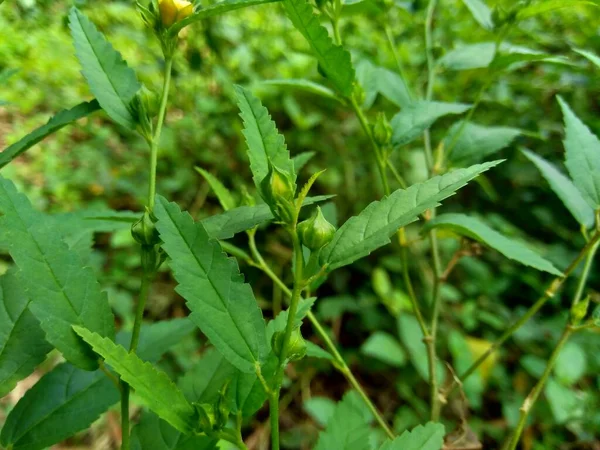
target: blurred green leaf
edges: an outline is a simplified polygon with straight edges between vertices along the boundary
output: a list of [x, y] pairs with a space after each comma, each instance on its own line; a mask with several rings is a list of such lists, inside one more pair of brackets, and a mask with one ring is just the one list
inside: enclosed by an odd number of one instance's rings
[[391, 442], [389, 441], [382, 445], [379, 450], [439, 450], [443, 447], [444, 441], [445, 429], [443, 425], [438, 423], [429, 422], [425, 426], [420, 425], [410, 431], [405, 431]]
[[294, 88], [308, 92], [333, 100], [340, 102], [341, 101], [334, 91], [327, 87], [312, 81], [300, 79], [274, 79], [272, 80], [264, 81], [262, 84], [288, 88]]
[[209, 184], [211, 188], [217, 197], [221, 205], [225, 211], [232, 209], [236, 207], [236, 203], [230, 191], [223, 185], [221, 181], [212, 174], [208, 172], [200, 167], [195, 167], [195, 169]]
[[397, 340], [389, 334], [381, 331], [376, 331], [365, 341], [361, 347], [361, 353], [381, 361], [394, 367], [400, 367], [406, 364], [406, 356], [404, 351]]
[[470, 11], [474, 18], [483, 28], [487, 30], [491, 30], [495, 27], [492, 18], [492, 12], [483, 0], [463, 0], [463, 2], [467, 7]]
[[444, 141], [445, 147], [451, 152], [448, 156], [452, 163], [456, 165], [463, 165], [478, 162], [509, 146], [513, 141], [517, 137], [523, 132], [519, 129], [510, 127], [490, 126], [484, 126], [470, 122], [465, 124], [461, 121], [453, 125], [450, 129]]
[[532, 4], [523, 8], [518, 11], [517, 17], [519, 20], [523, 20], [542, 14], [564, 8], [582, 5], [598, 6], [595, 2], [587, 0], [538, 0]]
[[452, 70], [469, 70], [488, 67], [494, 59], [495, 55], [495, 44], [492, 42], [485, 42], [481, 43], [471, 44], [457, 47], [447, 53], [438, 60], [438, 64], [447, 69]]
[[581, 379], [585, 374], [587, 366], [587, 358], [585, 353], [581, 346], [574, 342], [570, 341], [564, 345], [559, 354], [554, 367], [554, 373], [557, 379], [562, 383], [568, 386], [571, 386]]

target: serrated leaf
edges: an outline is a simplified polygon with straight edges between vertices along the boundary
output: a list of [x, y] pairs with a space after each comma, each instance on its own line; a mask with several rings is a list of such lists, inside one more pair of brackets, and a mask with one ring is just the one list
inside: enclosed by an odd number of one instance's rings
[[298, 174], [306, 165], [316, 154], [317, 153], [313, 151], [309, 151], [307, 152], [303, 152], [293, 157], [292, 159], [294, 166], [295, 172]]
[[335, 89], [345, 96], [351, 96], [355, 74], [350, 55], [343, 47], [334, 44], [327, 31], [320, 23], [318, 16], [314, 14], [312, 6], [305, 0], [283, 0], [283, 4], [287, 15], [297, 30], [302, 34], [309, 44], [318, 61], [322, 71], [333, 85]]
[[492, 30], [494, 27], [492, 16], [492, 12], [483, 0], [463, 0], [463, 2], [467, 7], [470, 11], [474, 18], [484, 29], [488, 30]]
[[9, 393], [20, 380], [32, 373], [36, 366], [45, 360], [47, 353], [53, 348], [45, 339], [45, 335], [37, 319], [28, 309], [29, 300], [17, 275], [17, 271], [13, 268], [0, 277], [0, 398]]
[[[274, 220], [274, 217], [268, 205], [264, 204], [253, 206], [243, 206], [235, 208], [224, 213], [209, 217], [200, 221], [211, 238], [222, 240], [231, 238], [236, 234], [253, 228], [264, 223]], [[321, 196], [309, 197], [304, 201], [303, 206], [307, 206], [324, 201], [336, 197], [333, 195], [325, 195]]]
[[155, 414], [149, 411], [144, 412], [140, 421], [133, 429], [131, 433], [131, 450], [217, 450], [217, 446], [218, 440], [204, 435], [185, 435], [171, 426], [166, 422], [162, 420]]
[[492, 42], [485, 42], [481, 43], [471, 44], [457, 47], [447, 53], [439, 59], [438, 64], [443, 67], [450, 70], [469, 70], [488, 67], [494, 59], [495, 55], [495, 44]]
[[379, 450], [438, 450], [442, 449], [444, 442], [445, 429], [443, 425], [438, 423], [429, 422], [425, 426], [419, 425], [410, 431], [405, 431], [398, 437], [391, 441], [384, 443]]
[[179, 21], [169, 28], [169, 34], [174, 37], [178, 35], [180, 30], [189, 25], [207, 18], [219, 15], [239, 9], [262, 4], [277, 2], [281, 0], [226, 0], [217, 3], [196, 9], [192, 15], [180, 21]]
[[544, 0], [536, 2], [529, 6], [522, 8], [518, 11], [517, 18], [519, 20], [524, 20], [542, 14], [564, 8], [582, 5], [599, 6], [595, 3], [587, 0]]
[[269, 163], [285, 173], [294, 183], [296, 178], [293, 164], [283, 136], [278, 131], [267, 110], [262, 104], [259, 99], [255, 97], [247, 90], [236, 84], [235, 88], [241, 115], [244, 122], [244, 134], [247, 144], [251, 170], [256, 187], [260, 190], [262, 181], [267, 177], [269, 170]]
[[321, 431], [315, 450], [368, 450], [371, 448], [369, 439], [370, 427], [363, 414], [355, 405], [351, 397], [349, 392], [336, 406], [331, 416], [328, 420], [326, 431]]
[[380, 331], [376, 331], [364, 342], [360, 349], [361, 353], [381, 361], [394, 367], [402, 367], [406, 362], [406, 354], [398, 341], [394, 337], [387, 333]]
[[170, 379], [167, 374], [159, 370], [151, 364], [143, 361], [135, 353], [130, 353], [123, 347], [112, 341], [82, 327], [75, 326], [74, 329], [120, 376], [126, 382], [135, 390], [138, 397], [146, 406], [181, 432], [187, 433], [195, 429], [197, 424], [195, 417], [196, 413], [193, 406], [188, 402], [183, 394]]
[[565, 138], [563, 142], [566, 152], [566, 165], [572, 180], [592, 209], [596, 209], [600, 208], [600, 141], [578, 117], [574, 113], [566, 102], [559, 96], [558, 101], [561, 107], [563, 113], [565, 126]]
[[176, 204], [168, 202], [158, 195], [155, 214], [158, 219], [157, 228], [163, 241], [163, 248], [172, 259], [171, 264], [175, 278], [178, 282], [177, 292], [185, 298], [192, 313], [190, 318], [202, 331], [225, 358], [243, 372], [254, 372], [256, 365], [262, 363], [266, 357], [269, 349], [266, 339], [266, 326], [250, 285], [244, 283], [236, 261], [224, 254], [218, 242], [211, 240], [202, 223], [195, 223], [189, 214], [182, 212]]
[[593, 53], [592, 52], [581, 49], [573, 49], [575, 52], [585, 57], [586, 58], [593, 64], [598, 68], [600, 68], [600, 57]]
[[471, 105], [452, 103], [417, 101], [405, 107], [397, 114], [392, 119], [391, 124], [393, 131], [392, 144], [397, 147], [405, 145], [411, 142], [421, 136], [425, 130], [429, 128], [436, 121], [443, 116], [448, 115], [461, 114], [471, 108]]
[[537, 166], [543, 176], [548, 182], [553, 190], [573, 216], [579, 223], [589, 229], [593, 226], [595, 219], [593, 210], [585, 200], [580, 192], [570, 179], [560, 171], [553, 164], [541, 157], [527, 150], [522, 150], [525, 156]]
[[211, 404], [218, 398], [221, 388], [236, 375], [237, 369], [230, 364], [216, 349], [212, 348], [206, 351], [195, 365], [181, 377], [178, 384], [189, 401], [196, 403], [206, 403]]
[[321, 252], [321, 263], [328, 265], [329, 270], [341, 267], [367, 255], [378, 248], [390, 242], [390, 236], [400, 228], [416, 220], [418, 216], [428, 209], [436, 206], [443, 200], [451, 195], [481, 173], [497, 165], [503, 161], [495, 161], [472, 166], [466, 169], [459, 169], [412, 186], [405, 190], [400, 189], [379, 201], [373, 202], [357, 216], [352, 217], [338, 229], [330, 243]]
[[[446, 149], [451, 151], [449, 158], [454, 164], [459, 165], [477, 162], [509, 146], [515, 138], [523, 132], [519, 129], [510, 127], [490, 126], [485, 126], [477, 124], [471, 122], [467, 123], [456, 141], [455, 140], [456, 133], [464, 126], [462, 121], [453, 125], [450, 129], [444, 141]], [[448, 147], [453, 143], [452, 150]]]
[[10, 412], [2, 430], [0, 441], [2, 446], [18, 450], [41, 450], [59, 442], [90, 426], [104, 412], [119, 400], [119, 392], [113, 383], [100, 370], [92, 372], [80, 370], [68, 363], [62, 363], [42, 377], [25, 395]]
[[327, 87], [312, 81], [300, 79], [274, 79], [272, 80], [265, 81], [261, 84], [301, 90], [326, 98], [340, 102], [341, 100], [334, 91]]
[[62, 352], [66, 359], [79, 367], [88, 370], [94, 370], [97, 366], [96, 357], [89, 347], [71, 330], [71, 325], [81, 325], [86, 326], [104, 336], [114, 338], [114, 318], [105, 293], [101, 291], [93, 271], [90, 267], [84, 267], [77, 253], [68, 249], [56, 231], [46, 225], [45, 216], [34, 210], [26, 197], [18, 193], [12, 182], [0, 177], [0, 230], [0, 244], [4, 245], [23, 274], [23, 285], [31, 301], [29, 309], [37, 318], [46, 334], [46, 340]]
[[223, 184], [219, 179], [212, 174], [208, 172], [200, 167], [195, 167], [195, 169], [209, 184], [211, 188], [217, 197], [221, 205], [225, 211], [232, 209], [236, 207], [236, 203], [231, 193]]
[[44, 125], [36, 129], [15, 143], [8, 147], [0, 153], [0, 168], [4, 167], [17, 157], [50, 135], [82, 118], [87, 116], [100, 109], [99, 103], [95, 100], [88, 102], [84, 102], [68, 110], [61, 111], [54, 116]]
[[72, 8], [69, 17], [69, 23], [77, 55], [82, 67], [82, 72], [98, 102], [111, 118], [121, 125], [130, 129], [135, 129], [137, 120], [130, 111], [130, 103], [141, 86], [137, 79], [134, 71], [130, 69], [120, 55], [89, 20], [77, 8]]
[[[284, 331], [286, 327], [288, 318], [288, 310], [283, 310], [272, 320], [268, 322], [267, 329], [267, 337], [269, 341], [275, 333]], [[303, 320], [310, 311], [316, 300], [316, 297], [305, 299], [300, 299], [295, 317], [294, 326], [299, 327], [302, 323]]]
[[523, 243], [517, 240], [506, 237], [490, 227], [485, 223], [479, 219], [462, 214], [443, 214], [428, 222], [423, 229], [423, 232], [436, 228], [448, 229], [461, 235], [465, 236], [482, 243], [496, 250], [508, 258], [524, 265], [532, 267], [538, 270], [547, 272], [557, 276], [562, 276], [562, 272], [560, 271], [551, 263], [532, 250]]

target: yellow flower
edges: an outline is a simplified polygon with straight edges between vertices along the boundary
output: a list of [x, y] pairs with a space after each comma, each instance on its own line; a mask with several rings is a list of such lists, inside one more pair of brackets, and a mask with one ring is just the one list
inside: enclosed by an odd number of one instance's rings
[[193, 5], [191, 2], [184, 0], [159, 0], [159, 7], [162, 23], [165, 28], [172, 26], [173, 24], [190, 16], [193, 12]]

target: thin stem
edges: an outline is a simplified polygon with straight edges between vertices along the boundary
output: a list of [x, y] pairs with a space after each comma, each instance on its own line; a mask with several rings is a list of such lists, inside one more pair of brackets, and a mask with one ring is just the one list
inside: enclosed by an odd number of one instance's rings
[[402, 189], [406, 189], [408, 185], [404, 179], [399, 173], [393, 164], [388, 159], [386, 162], [388, 168], [389, 168], [393, 175], [396, 180]]
[[582, 297], [583, 293], [589, 274], [592, 264], [594, 258], [600, 244], [600, 242], [593, 245], [587, 256], [583, 269], [582, 275], [579, 282], [573, 301], [573, 305], [578, 304]]
[[138, 300], [136, 308], [135, 317], [129, 351], [132, 353], [136, 351], [139, 342], [139, 338], [145, 305], [149, 296], [150, 287], [152, 280], [152, 275], [144, 273], [142, 278]]
[[[430, 336], [428, 328], [424, 318], [421, 312], [417, 298], [413, 287], [408, 268], [408, 249], [404, 244], [401, 249], [401, 257], [402, 271], [404, 283], [410, 298], [413, 308], [415, 315], [420, 326], [422, 332], [425, 338]], [[404, 228], [399, 232], [404, 233]]]
[[129, 385], [121, 380], [121, 436], [122, 434], [121, 450], [130, 450], [130, 437], [129, 430], [130, 426], [129, 413], [129, 396], [130, 392]]
[[412, 94], [408, 86], [407, 80], [404, 69], [403, 64], [402, 64], [395, 45], [392, 31], [389, 25], [389, 21], [385, 21], [384, 28], [385, 33], [391, 50], [398, 69], [400, 75], [404, 82], [405, 86], [410, 99], [412, 99]]

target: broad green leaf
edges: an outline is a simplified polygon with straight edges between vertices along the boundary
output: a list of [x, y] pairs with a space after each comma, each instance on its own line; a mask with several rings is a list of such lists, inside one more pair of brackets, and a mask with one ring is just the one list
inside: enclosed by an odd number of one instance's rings
[[402, 108], [412, 103], [411, 95], [404, 79], [397, 73], [382, 67], [375, 67], [374, 65], [371, 84], [375, 90], [397, 106]]
[[494, 59], [495, 55], [495, 44], [492, 42], [484, 42], [475, 44], [463, 45], [452, 50], [439, 59], [438, 64], [443, 67], [450, 70], [468, 70], [488, 67]]
[[561, 97], [557, 97], [563, 112], [565, 127], [565, 138], [563, 142], [566, 152], [566, 165], [572, 180], [590, 206], [595, 210], [600, 208], [600, 141], [578, 117], [573, 112], [565, 101]]
[[73, 331], [70, 325], [82, 325], [104, 336], [114, 338], [114, 318], [105, 293], [101, 291], [93, 271], [90, 267], [84, 267], [78, 254], [68, 248], [55, 230], [47, 226], [44, 215], [34, 210], [26, 197], [18, 193], [12, 182], [0, 177], [0, 244], [7, 248], [15, 263], [23, 274], [22, 280], [31, 302], [29, 308], [39, 321], [46, 334], [46, 340], [63, 353], [66, 359], [79, 367], [88, 370], [94, 370], [97, 366], [96, 357], [89, 347]]
[[47, 354], [52, 348], [45, 339], [45, 335], [37, 319], [28, 309], [29, 299], [24, 290], [16, 270], [12, 269], [0, 277], [0, 398], [9, 393], [20, 380], [32, 373], [36, 366], [45, 360]]
[[218, 398], [221, 388], [236, 375], [237, 371], [216, 349], [210, 347], [194, 367], [189, 370], [185, 374], [179, 381], [179, 385], [188, 400], [195, 403], [207, 403], [211, 404]]
[[429, 128], [432, 124], [440, 118], [446, 115], [457, 114], [461, 114], [470, 109], [471, 105], [452, 103], [417, 101], [405, 107], [397, 114], [392, 118], [391, 125], [393, 129], [392, 144], [397, 147], [405, 145], [411, 142], [421, 136], [425, 130]]
[[262, 181], [267, 177], [269, 170], [269, 163], [286, 174], [295, 182], [296, 177], [293, 164], [283, 136], [279, 133], [266, 108], [261, 104], [260, 100], [252, 95], [248, 90], [236, 85], [235, 87], [241, 116], [244, 122], [244, 134], [247, 144], [251, 170], [256, 187], [260, 190]]
[[[209, 217], [200, 221], [211, 238], [222, 240], [231, 238], [236, 234], [254, 228], [254, 227], [273, 220], [275, 218], [267, 204], [260, 204], [255, 206], [243, 206], [235, 208], [224, 213]], [[333, 195], [325, 195], [323, 196], [308, 197], [302, 205], [307, 206], [333, 198]]]
[[292, 159], [294, 166], [295, 172], [298, 174], [306, 165], [316, 154], [316, 152], [310, 151], [306, 152], [303, 152], [293, 157]]
[[598, 4], [592, 1], [586, 0], [539, 0], [531, 5], [523, 8], [518, 11], [517, 18], [519, 20], [523, 20], [542, 14], [564, 8], [582, 5], [598, 6]]
[[598, 68], [600, 68], [600, 57], [593, 53], [592, 52], [581, 49], [574, 49], [574, 51], [588, 59], [591, 62]]
[[[424, 336], [417, 320], [413, 315], [404, 314], [400, 314], [397, 319], [397, 326], [400, 339], [407, 350], [411, 361], [415, 369], [424, 381], [429, 381], [429, 369], [427, 351], [423, 338]], [[443, 383], [445, 376], [445, 367], [439, 359], [436, 363], [436, 372], [439, 383]]]
[[453, 125], [450, 129], [444, 141], [446, 149], [451, 151], [449, 158], [454, 164], [459, 165], [467, 164], [477, 162], [489, 156], [510, 145], [514, 139], [523, 132], [519, 129], [510, 127], [490, 126], [479, 125], [471, 122], [467, 123], [456, 140], [456, 135], [463, 126], [462, 121]]
[[444, 445], [444, 441], [445, 429], [443, 425], [438, 423], [429, 422], [425, 426], [419, 425], [410, 431], [405, 431], [391, 442], [389, 441], [382, 445], [379, 450], [441, 450]]
[[527, 150], [522, 150], [525, 156], [537, 166], [543, 176], [548, 182], [550, 186], [573, 216], [579, 223], [589, 229], [593, 226], [595, 219], [593, 210], [584, 199], [581, 193], [569, 178], [560, 171], [554, 165], [543, 158]]
[[38, 128], [4, 150], [0, 154], [0, 168], [4, 167], [17, 157], [50, 135], [61, 129], [67, 125], [71, 124], [80, 119], [87, 116], [100, 109], [99, 103], [95, 100], [82, 103], [68, 110], [64, 110], [58, 113], [53, 117], [44, 125]]
[[380, 331], [376, 331], [364, 342], [360, 349], [361, 353], [381, 361], [394, 367], [402, 367], [406, 362], [406, 354], [398, 341], [394, 337], [387, 333]]
[[367, 450], [371, 449], [369, 440], [370, 428], [361, 411], [356, 406], [348, 393], [344, 396], [343, 400], [336, 405], [332, 415], [328, 421], [326, 430], [320, 433], [319, 437], [315, 450]]
[[327, 87], [312, 81], [300, 79], [275, 79], [263, 82], [262, 84], [288, 88], [292, 88], [301, 90], [340, 102], [341, 100], [334, 91]]
[[143, 412], [140, 422], [133, 429], [131, 433], [131, 450], [218, 450], [217, 446], [218, 440], [204, 435], [186, 435], [177, 430], [150, 411]]
[[132, 114], [130, 108], [130, 103], [141, 86], [137, 79], [134, 71], [130, 69], [120, 55], [97, 29], [92, 22], [76, 8], [72, 8], [69, 17], [69, 23], [77, 55], [82, 67], [82, 72], [98, 102], [111, 118], [124, 127], [135, 129], [137, 120]]
[[562, 272], [555, 267], [548, 261], [520, 241], [506, 237], [490, 227], [480, 219], [462, 214], [443, 214], [428, 222], [423, 229], [423, 232], [435, 228], [440, 228], [447, 229], [482, 243], [496, 250], [508, 258], [524, 265], [532, 267], [538, 270], [547, 272], [557, 276], [562, 276]]
[[565, 385], [570, 386], [576, 383], [585, 375], [587, 367], [587, 357], [583, 348], [575, 342], [569, 340], [561, 350], [554, 366], [554, 374], [559, 381]]
[[236, 207], [236, 202], [231, 193], [223, 184], [219, 179], [212, 174], [203, 169], [199, 167], [195, 167], [196, 171], [207, 181], [217, 197], [221, 205], [225, 211], [232, 209]]
[[580, 396], [572, 389], [561, 384], [553, 377], [549, 377], [544, 389], [545, 398], [547, 399], [551, 411], [557, 424], [562, 424], [579, 417], [581, 417], [585, 410], [585, 405]]
[[312, 5], [305, 0], [282, 0], [287, 15], [297, 30], [302, 34], [309, 44], [319, 63], [320, 68], [327, 78], [340, 93], [348, 97], [352, 93], [355, 74], [350, 55], [343, 47], [334, 44], [327, 31], [320, 23], [318, 16], [314, 14]]
[[103, 413], [119, 400], [119, 391], [106, 375], [99, 370], [92, 372], [80, 370], [68, 363], [62, 363], [45, 375], [31, 388], [8, 415], [0, 437], [1, 446], [18, 450], [41, 450], [60, 442], [76, 433], [89, 427]]
[[488, 30], [492, 30], [494, 27], [492, 16], [492, 11], [486, 4], [483, 0], [463, 0], [463, 2], [468, 8], [475, 19], [484, 29]]
[[197, 8], [191, 16], [174, 24], [169, 30], [169, 34], [172, 36], [177, 36], [180, 30], [192, 23], [211, 17], [223, 14], [227, 12], [252, 6], [275, 2], [280, 1], [281, 0], [225, 0], [203, 7]]
[[223, 356], [242, 372], [254, 372], [256, 365], [262, 363], [266, 357], [269, 349], [266, 337], [266, 326], [250, 285], [244, 283], [236, 261], [224, 254], [218, 242], [211, 239], [201, 223], [195, 223], [189, 214], [182, 212], [176, 204], [168, 202], [159, 195], [155, 211], [158, 221], [156, 225], [163, 241], [163, 248], [172, 259], [171, 264], [175, 278], [178, 282], [177, 292], [185, 298], [192, 313], [190, 317]]
[[334, 360], [333, 356], [327, 351], [310, 341], [306, 341], [307, 350], [306, 357], [310, 357], [329, 360], [330, 361]]
[[120, 376], [127, 383], [135, 390], [138, 397], [146, 406], [177, 429], [185, 433], [195, 430], [197, 424], [195, 418], [196, 413], [193, 406], [188, 402], [183, 394], [170, 379], [166, 373], [160, 371], [150, 363], [142, 361], [135, 353], [130, 353], [123, 347], [112, 341], [82, 327], [75, 326], [74, 329]]
[[303, 406], [304, 410], [322, 427], [326, 427], [334, 413], [336, 408], [336, 404], [331, 398], [314, 396], [304, 401]]
[[452, 195], [474, 178], [480, 174], [499, 164], [501, 160], [472, 166], [466, 169], [459, 169], [412, 186], [405, 190], [400, 189], [379, 201], [373, 202], [357, 216], [352, 217], [338, 229], [330, 243], [321, 252], [321, 263], [327, 265], [330, 271], [351, 263], [367, 255], [390, 242], [390, 238], [399, 228], [403, 227], [416, 220], [418, 216], [428, 209], [435, 207], [443, 200]]

